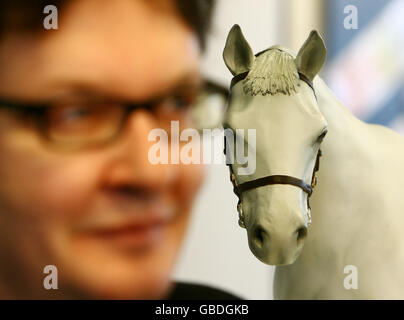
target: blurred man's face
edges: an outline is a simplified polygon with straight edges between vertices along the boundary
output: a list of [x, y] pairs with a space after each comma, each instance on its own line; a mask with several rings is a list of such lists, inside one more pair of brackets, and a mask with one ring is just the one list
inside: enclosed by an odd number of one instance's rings
[[[158, 298], [165, 295], [170, 286], [170, 274], [184, 233], [193, 199], [202, 179], [202, 168], [197, 165], [152, 165], [148, 159], [148, 150], [153, 143], [147, 140], [151, 129], [169, 125], [168, 120], [156, 110], [138, 109], [131, 113], [120, 135], [113, 143], [74, 150], [61, 150], [45, 140], [28, 114], [0, 109], [0, 294], [13, 297], [58, 297], [79, 294], [85, 297], [116, 298]], [[83, 0], [70, 2], [67, 7], [59, 8], [59, 30], [39, 32], [38, 36], [28, 38], [10, 32], [0, 39], [0, 97], [28, 103], [51, 101], [67, 105], [93, 97], [135, 102], [149, 101], [156, 97], [169, 94], [179, 86], [192, 87], [198, 80], [199, 51], [196, 36], [182, 21], [173, 4], [168, 1], [146, 1], [124, 0], [115, 1]], [[45, 265], [55, 265], [58, 269], [59, 289], [47, 291], [43, 287]], [[181, 125], [185, 126], [187, 108], [181, 105], [174, 107]], [[65, 125], [83, 115], [72, 113], [63, 118]]]

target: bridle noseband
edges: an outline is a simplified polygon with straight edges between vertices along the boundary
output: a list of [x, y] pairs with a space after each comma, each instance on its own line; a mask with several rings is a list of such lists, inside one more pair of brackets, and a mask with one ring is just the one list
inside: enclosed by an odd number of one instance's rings
[[[230, 171], [230, 179], [233, 185], [233, 191], [239, 199], [237, 207], [239, 215], [239, 226], [245, 228], [244, 215], [243, 215], [241, 199], [242, 193], [247, 191], [253, 189], [269, 185], [279, 184], [292, 185], [300, 188], [307, 193], [308, 219], [308, 224], [311, 224], [311, 210], [309, 202], [309, 199], [313, 192], [313, 190], [317, 183], [316, 173], [318, 172], [320, 163], [320, 157], [323, 155], [320, 148], [317, 154], [316, 161], [313, 171], [310, 185], [301, 179], [286, 175], [273, 175], [267, 176], [239, 184], [237, 184], [231, 164], [226, 163]], [[246, 78], [248, 71], [237, 75], [231, 81], [230, 89], [238, 82]], [[317, 101], [317, 99], [312, 81], [303, 74], [299, 72], [299, 79], [308, 84], [313, 91]], [[226, 138], [225, 136], [224, 147], [225, 147], [224, 152], [226, 155]]]

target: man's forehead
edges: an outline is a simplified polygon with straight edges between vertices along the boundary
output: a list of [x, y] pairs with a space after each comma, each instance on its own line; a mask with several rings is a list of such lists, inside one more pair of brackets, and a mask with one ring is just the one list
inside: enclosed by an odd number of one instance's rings
[[[142, 95], [157, 89], [161, 91], [168, 90], [179, 82], [198, 74], [199, 56], [198, 42], [194, 33], [175, 15], [170, 16], [158, 14], [153, 18], [150, 7], [137, 10], [131, 5], [129, 11], [122, 16], [117, 15], [118, 21], [113, 22], [114, 13], [105, 12], [87, 19], [78, 15], [71, 14], [71, 22], [67, 17], [65, 24], [53, 33], [39, 39], [40, 45], [32, 43], [26, 50], [32, 49], [31, 54], [20, 55], [22, 61], [18, 61], [18, 55], [12, 53], [19, 50], [18, 46], [7, 48], [0, 57], [0, 64], [11, 65], [10, 69], [14, 75], [5, 68], [3, 74], [4, 78], [0, 76], [0, 87], [7, 89], [9, 83], [27, 82], [26, 94], [44, 91], [63, 91], [65, 85], [93, 87], [94, 90], [103, 91], [111, 95]], [[113, 20], [101, 19], [105, 16]]]

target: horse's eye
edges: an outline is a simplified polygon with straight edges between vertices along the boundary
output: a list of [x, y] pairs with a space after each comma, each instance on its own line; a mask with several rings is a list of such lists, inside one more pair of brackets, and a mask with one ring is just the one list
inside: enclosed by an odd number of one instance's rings
[[328, 131], [326, 130], [324, 130], [319, 136], [317, 139], [318, 142], [322, 142]]

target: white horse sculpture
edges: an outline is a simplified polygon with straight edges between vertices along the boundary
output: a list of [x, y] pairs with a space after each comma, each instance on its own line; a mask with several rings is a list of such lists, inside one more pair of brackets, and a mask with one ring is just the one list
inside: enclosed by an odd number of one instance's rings
[[[232, 82], [230, 102], [225, 118], [225, 127], [232, 129], [256, 129], [256, 172], [250, 175], [237, 175], [237, 169], [241, 166], [236, 163], [231, 166], [236, 191], [240, 199], [239, 207], [240, 225], [246, 227], [250, 249], [257, 258], [267, 264], [277, 265], [274, 283], [274, 297], [278, 299], [404, 299], [404, 139], [396, 133], [382, 126], [366, 124], [353, 116], [334, 96], [317, 74], [325, 61], [326, 51], [323, 41], [316, 31], [312, 31], [296, 57], [286, 49], [276, 46], [254, 56], [238, 25], [234, 25], [229, 34], [223, 54], [226, 65], [235, 77]], [[309, 229], [310, 215], [307, 197], [311, 194], [310, 185], [320, 145], [323, 153], [316, 187], [310, 201], [313, 221]], [[314, 87], [309, 87], [314, 79]]]

